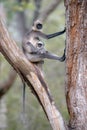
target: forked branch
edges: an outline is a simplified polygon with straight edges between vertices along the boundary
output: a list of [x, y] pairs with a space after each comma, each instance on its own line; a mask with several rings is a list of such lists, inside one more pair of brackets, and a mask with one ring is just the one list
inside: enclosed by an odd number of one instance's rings
[[42, 76], [41, 75], [41, 74], [37, 67], [32, 64], [27, 60], [25, 56], [14, 41], [14, 40], [11, 39], [9, 34], [2, 20], [0, 18], [0, 50], [1, 52], [7, 60], [13, 67], [16, 71], [24, 80], [28, 85], [31, 89], [34, 94], [42, 106], [48, 118], [53, 129], [54, 130], [65, 130], [65, 128], [63, 120], [61, 115], [57, 109], [56, 108], [54, 104], [54, 101], [53, 101], [47, 86]]

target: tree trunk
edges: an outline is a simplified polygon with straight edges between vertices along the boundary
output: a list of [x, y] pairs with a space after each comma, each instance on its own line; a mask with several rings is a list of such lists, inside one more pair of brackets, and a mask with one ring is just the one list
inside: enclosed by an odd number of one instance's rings
[[67, 47], [66, 58], [67, 56], [66, 63], [66, 72], [67, 76], [66, 83], [66, 97], [68, 109], [70, 116], [70, 121], [69, 125], [71, 129], [76, 130], [87, 130], [87, 0], [65, 0], [66, 12], [66, 19], [67, 37], [66, 39]]

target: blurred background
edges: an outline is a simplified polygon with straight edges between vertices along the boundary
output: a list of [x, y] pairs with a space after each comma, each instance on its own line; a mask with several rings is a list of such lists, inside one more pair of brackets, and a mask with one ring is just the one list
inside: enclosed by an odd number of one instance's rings
[[[50, 124], [49, 123], [40, 105], [28, 86], [26, 88], [25, 115], [24, 117], [23, 112], [22, 101], [23, 95], [22, 97], [23, 86], [20, 77], [14, 72], [12, 68], [2, 55], [0, 53], [0, 89], [5, 87], [6, 93], [0, 100], [0, 130], [47, 130], [51, 130]], [[65, 12], [64, 1], [60, 0], [9, 0], [0, 0], [0, 14], [3, 18], [6, 24], [8, 29], [11, 36], [16, 42], [21, 49], [21, 45], [22, 39], [25, 34], [31, 27], [34, 20], [38, 18], [42, 18], [44, 23], [44, 25], [43, 32], [47, 34], [48, 34], [63, 30], [65, 26]], [[61, 63], [57, 61], [47, 60], [46, 59], [43, 67], [45, 78], [55, 102], [56, 105], [59, 110], [62, 114], [65, 120], [68, 121], [68, 114], [66, 106], [65, 93], [65, 62]], [[60, 56], [64, 53], [63, 52], [65, 45], [65, 34], [63, 34], [63, 35], [50, 40], [44, 40], [45, 45], [47, 49], [48, 50]]]

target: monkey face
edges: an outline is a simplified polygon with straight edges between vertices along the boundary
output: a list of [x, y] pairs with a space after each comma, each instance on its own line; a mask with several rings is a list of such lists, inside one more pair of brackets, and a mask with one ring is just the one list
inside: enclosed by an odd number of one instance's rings
[[44, 54], [46, 51], [44, 45], [44, 43], [40, 41], [36, 43], [36, 47], [39, 51], [39, 53]]
[[40, 23], [42, 22], [38, 20], [34, 22], [33, 26], [33, 30], [35, 30], [40, 31], [43, 27], [42, 23]]
[[33, 38], [33, 36], [30, 40], [30, 41], [35, 48], [40, 49], [44, 48], [44, 43], [37, 37]]
[[36, 47], [39, 49], [44, 48], [44, 43], [43, 43], [40, 41], [36, 43]]

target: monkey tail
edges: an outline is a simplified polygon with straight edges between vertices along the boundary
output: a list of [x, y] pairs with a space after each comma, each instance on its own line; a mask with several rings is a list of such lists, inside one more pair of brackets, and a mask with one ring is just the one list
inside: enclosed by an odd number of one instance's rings
[[26, 86], [25, 82], [23, 82], [23, 114], [25, 114], [25, 94]]

